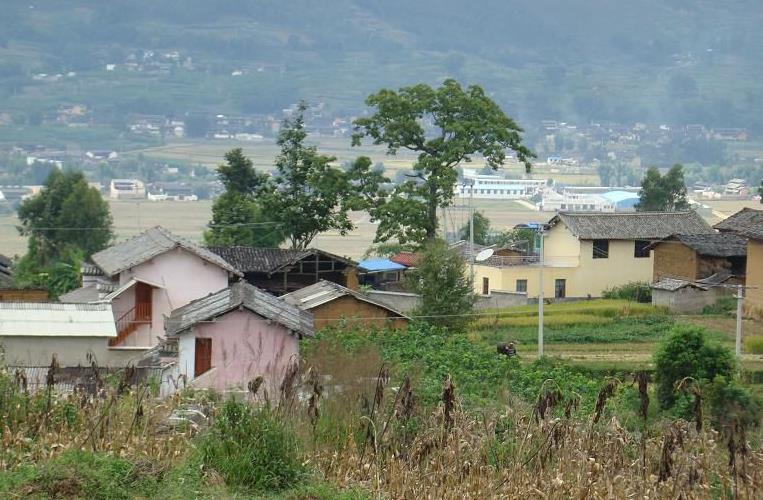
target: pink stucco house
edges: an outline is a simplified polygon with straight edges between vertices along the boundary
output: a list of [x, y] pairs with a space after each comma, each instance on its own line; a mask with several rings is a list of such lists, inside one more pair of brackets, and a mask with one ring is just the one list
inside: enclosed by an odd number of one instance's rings
[[174, 310], [164, 324], [169, 341], [176, 340], [178, 356], [174, 376], [184, 376], [189, 386], [219, 390], [246, 389], [249, 382], [260, 376], [264, 379], [263, 387], [272, 397], [276, 397], [282, 378], [289, 364], [298, 361], [300, 337], [314, 335], [312, 315], [243, 281], [239, 281], [231, 286]]
[[164, 336], [164, 320], [175, 309], [227, 287], [230, 279], [243, 275], [220, 257], [200, 246], [176, 236], [161, 227], [154, 227], [132, 238], [96, 253], [91, 258], [92, 264], [83, 265], [83, 286], [60, 297], [61, 302], [90, 303], [110, 303], [113, 311], [117, 335], [109, 341], [110, 348], [143, 351], [156, 345]]

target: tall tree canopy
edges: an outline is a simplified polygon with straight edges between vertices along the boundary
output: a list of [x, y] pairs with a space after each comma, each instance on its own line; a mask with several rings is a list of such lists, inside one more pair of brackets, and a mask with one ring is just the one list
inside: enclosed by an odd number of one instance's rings
[[641, 185], [639, 196], [640, 200], [636, 207], [638, 211], [675, 211], [688, 209], [687, 190], [685, 185], [682, 165], [676, 164], [663, 176], [656, 167], [650, 167], [647, 171]]
[[380, 184], [386, 180], [378, 169], [372, 169], [371, 159], [361, 156], [344, 170], [331, 166], [336, 158], [319, 154], [315, 146], [305, 145], [306, 133], [303, 114], [307, 109], [307, 104], [301, 101], [293, 117], [284, 121], [277, 142], [282, 149], [276, 160], [276, 171], [272, 180], [262, 193], [263, 206], [267, 212], [280, 222], [292, 249], [305, 249], [320, 232], [335, 230], [344, 235], [355, 227], [349, 215], [350, 211], [367, 209], [380, 195]]
[[22, 235], [28, 236], [28, 251], [16, 267], [16, 281], [19, 286], [30, 286], [47, 287], [54, 296], [78, 286], [79, 268], [81, 260], [106, 247], [112, 238], [112, 219], [108, 204], [96, 189], [89, 186], [82, 172], [53, 170], [40, 193], [22, 202], [18, 210], [18, 217], [21, 223], [18, 229]]
[[217, 168], [218, 177], [226, 191], [216, 199], [212, 208], [212, 217], [209, 230], [205, 232], [204, 237], [206, 244], [214, 246], [235, 246], [278, 247], [285, 238], [280, 222], [275, 221], [273, 217], [266, 216], [257, 196], [259, 191], [268, 183], [267, 175], [257, 172], [254, 168], [251, 160], [245, 156], [239, 147], [226, 153], [225, 158], [226, 162]]
[[[491, 239], [491, 226], [490, 221], [481, 211], [475, 211], [473, 215], [473, 231], [474, 243], [481, 245], [489, 245], [493, 243]], [[468, 241], [470, 237], [470, 224], [468, 222], [459, 229], [459, 238], [463, 240]]]
[[410, 178], [396, 187], [391, 196], [373, 208], [370, 213], [380, 223], [377, 231], [376, 242], [396, 238], [403, 243], [411, 241], [419, 243], [435, 237], [438, 225], [437, 208], [451, 205], [454, 195], [454, 185], [458, 176], [456, 168], [460, 162], [469, 162], [475, 154], [481, 154], [492, 169], [497, 169], [505, 159], [507, 150], [513, 150], [529, 172], [531, 167], [529, 160], [535, 155], [522, 144], [521, 129], [479, 86], [470, 86], [464, 90], [454, 79], [447, 79], [441, 87], [435, 89], [425, 84], [402, 88], [397, 91], [384, 89], [366, 98], [366, 104], [376, 110], [372, 116], [356, 119], [352, 145], [360, 145], [364, 137], [369, 136], [375, 145], [386, 144], [388, 154], [393, 155], [401, 148], [415, 152], [418, 156]]

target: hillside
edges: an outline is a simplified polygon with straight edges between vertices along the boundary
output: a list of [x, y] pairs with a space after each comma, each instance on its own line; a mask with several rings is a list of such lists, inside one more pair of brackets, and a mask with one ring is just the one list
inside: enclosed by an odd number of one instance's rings
[[[95, 122], [108, 124], [114, 131], [124, 131], [126, 115], [138, 113], [183, 116], [195, 112], [256, 114], [276, 112], [301, 98], [324, 103], [328, 115], [350, 115], [361, 111], [365, 95], [385, 85], [394, 87], [420, 81], [435, 83], [448, 76], [483, 85], [506, 110], [525, 124], [548, 118], [580, 123], [592, 120], [681, 124], [692, 123], [763, 131], [763, 67], [758, 63], [763, 52], [763, 10], [756, 0], [722, 2], [678, 0], [628, 3], [599, 0], [417, 1], [336, 0], [329, 2], [254, 0], [235, 0], [221, 3], [198, 0], [123, 0], [104, 2], [73, 0], [35, 2], [5, 1], [0, 24], [0, 123], [37, 128], [63, 105], [86, 104]], [[0, 140], [20, 140], [29, 133], [0, 126]], [[46, 130], [47, 137], [66, 137], [67, 132]]]

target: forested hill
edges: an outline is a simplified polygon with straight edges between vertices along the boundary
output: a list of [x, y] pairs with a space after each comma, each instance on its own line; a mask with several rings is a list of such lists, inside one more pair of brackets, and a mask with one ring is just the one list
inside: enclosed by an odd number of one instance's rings
[[275, 111], [303, 96], [312, 102], [324, 102], [331, 113], [353, 113], [362, 107], [363, 97], [375, 89], [422, 81], [435, 83], [448, 76], [483, 85], [507, 110], [523, 121], [540, 120], [699, 123], [720, 127], [744, 127], [763, 132], [763, 6], [759, 0], [501, 0], [231, 0], [221, 1], [199, 0], [4, 0], [0, 20], [0, 112], [22, 123], [63, 104], [83, 103], [115, 122], [126, 113], [184, 113], [197, 111], [254, 113]]

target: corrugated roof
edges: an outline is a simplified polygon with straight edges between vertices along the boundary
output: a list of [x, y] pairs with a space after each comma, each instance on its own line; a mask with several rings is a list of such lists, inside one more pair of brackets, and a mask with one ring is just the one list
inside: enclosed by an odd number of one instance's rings
[[758, 239], [763, 239], [763, 211], [745, 207], [740, 211], [732, 215], [714, 226], [718, 230], [724, 232], [733, 232], [749, 238]]
[[321, 281], [280, 297], [283, 300], [304, 310], [309, 310], [342, 297], [347, 296], [351, 296], [357, 299], [384, 309], [401, 318], [407, 318], [404, 314], [389, 307], [389, 306], [373, 300], [363, 294], [329, 281], [321, 280]]
[[243, 281], [239, 281], [229, 287], [192, 302], [171, 312], [170, 317], [165, 320], [165, 330], [167, 335], [177, 335], [187, 330], [199, 322], [210, 320], [240, 307], [245, 308], [263, 317], [274, 321], [293, 331], [309, 336], [313, 335], [313, 319], [311, 314], [298, 308]]
[[74, 304], [52, 303], [0, 303], [0, 336], [40, 336], [63, 337], [117, 337], [114, 318], [110, 304]]
[[675, 234], [705, 234], [715, 232], [695, 211], [683, 211], [681, 212], [646, 212], [624, 213], [581, 213], [561, 212], [549, 221], [549, 225], [553, 226], [559, 222], [563, 222], [577, 238], [585, 240], [601, 239], [624, 240], [645, 240], [662, 239]]
[[335, 260], [354, 267], [356, 263], [352, 260], [317, 249], [298, 250], [275, 248], [261, 248], [246, 246], [237, 246], [225, 247], [213, 246], [208, 249], [225, 260], [234, 267], [245, 273], [257, 272], [270, 274], [297, 263], [306, 258], [318, 256], [331, 260]]
[[361, 271], [368, 272], [374, 272], [397, 271], [406, 269], [406, 266], [394, 262], [389, 259], [369, 259], [367, 260], [359, 261], [358, 266]]
[[106, 275], [112, 276], [175, 248], [181, 248], [234, 274], [241, 276], [240, 272], [219, 256], [202, 247], [175, 235], [161, 227], [157, 226], [123, 242], [116, 244], [93, 255], [91, 259]]

